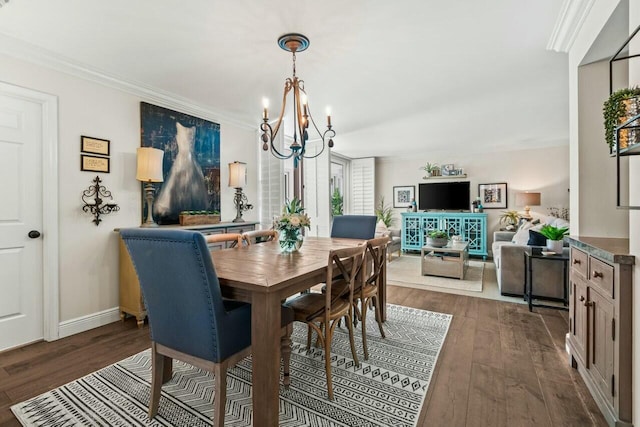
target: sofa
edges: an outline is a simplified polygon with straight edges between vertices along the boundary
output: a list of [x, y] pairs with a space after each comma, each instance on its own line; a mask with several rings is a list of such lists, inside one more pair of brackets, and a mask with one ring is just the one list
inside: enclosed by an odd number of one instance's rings
[[[533, 247], [543, 247], [545, 246], [529, 245], [531, 238], [531, 230], [538, 231], [545, 223], [556, 227], [569, 227], [569, 223], [564, 219], [553, 217], [542, 217], [535, 220], [522, 222], [516, 231], [498, 231], [493, 233], [492, 253], [495, 266], [498, 286], [502, 295], [513, 296], [522, 296], [524, 292], [524, 252], [530, 253]], [[555, 298], [563, 298], [564, 294], [563, 286], [563, 262], [551, 262], [540, 259], [532, 259], [533, 281], [533, 293], [537, 296]], [[569, 252], [568, 245], [565, 241], [563, 251], [567, 256]]]
[[387, 247], [387, 253], [388, 261], [392, 261], [392, 253], [398, 252], [398, 258], [401, 254], [401, 230], [399, 229], [387, 228], [380, 220], [376, 226], [376, 231], [375, 236], [378, 237], [384, 236], [388, 236], [390, 239], [389, 243]]

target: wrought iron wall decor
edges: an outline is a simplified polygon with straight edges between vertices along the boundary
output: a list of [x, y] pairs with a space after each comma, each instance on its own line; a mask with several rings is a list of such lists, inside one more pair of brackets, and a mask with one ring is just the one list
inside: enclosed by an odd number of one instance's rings
[[103, 185], [99, 184], [103, 181], [97, 176], [92, 182], [95, 184], [90, 185], [88, 189], [84, 190], [81, 197], [84, 204], [82, 208], [84, 212], [90, 212], [94, 217], [93, 221], [97, 227], [102, 220], [100, 216], [119, 211], [120, 209], [113, 198], [110, 191]]

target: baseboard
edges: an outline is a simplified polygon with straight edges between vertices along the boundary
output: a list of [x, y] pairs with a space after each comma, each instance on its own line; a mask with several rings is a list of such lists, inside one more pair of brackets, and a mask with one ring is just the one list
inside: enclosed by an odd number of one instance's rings
[[63, 338], [108, 324], [115, 322], [120, 320], [120, 314], [118, 306], [113, 308], [109, 309], [73, 319], [60, 322], [59, 327], [59, 338]]

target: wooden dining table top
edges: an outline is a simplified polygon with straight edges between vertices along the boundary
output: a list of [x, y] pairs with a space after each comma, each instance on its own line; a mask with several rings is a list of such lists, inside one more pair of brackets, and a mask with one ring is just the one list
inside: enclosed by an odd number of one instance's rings
[[212, 251], [211, 255], [221, 286], [229, 286], [254, 292], [262, 292], [267, 293], [284, 291], [292, 281], [299, 281], [307, 276], [323, 274], [326, 269], [330, 250], [365, 244], [365, 240], [357, 239], [318, 237], [305, 237], [303, 245], [298, 251], [286, 254], [280, 252], [279, 242], [277, 240], [226, 250]]

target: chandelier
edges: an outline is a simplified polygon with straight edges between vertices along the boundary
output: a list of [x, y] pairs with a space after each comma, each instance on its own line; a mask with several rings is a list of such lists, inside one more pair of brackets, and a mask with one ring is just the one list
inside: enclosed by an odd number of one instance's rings
[[[295, 169], [299, 163], [303, 158], [315, 158], [323, 152], [326, 146], [332, 148], [334, 144], [332, 138], [335, 137], [335, 132], [332, 128], [330, 111], [327, 109], [327, 128], [323, 133], [319, 130], [311, 114], [303, 81], [296, 76], [296, 53], [306, 50], [310, 43], [308, 38], [302, 34], [290, 33], [281, 36], [278, 40], [278, 45], [284, 50], [292, 52], [293, 60], [293, 76], [285, 80], [283, 99], [280, 114], [274, 127], [269, 124], [268, 99], [263, 99], [263, 122], [260, 126], [262, 133], [262, 147], [264, 151], [270, 150], [277, 159], [293, 159]], [[293, 91], [293, 112], [294, 128], [293, 141], [288, 149], [280, 150], [274, 145], [274, 140], [282, 124], [286, 109], [287, 97]], [[310, 122], [322, 142], [322, 147], [316, 154], [310, 155], [306, 153], [307, 142], [309, 138], [308, 130]]]

